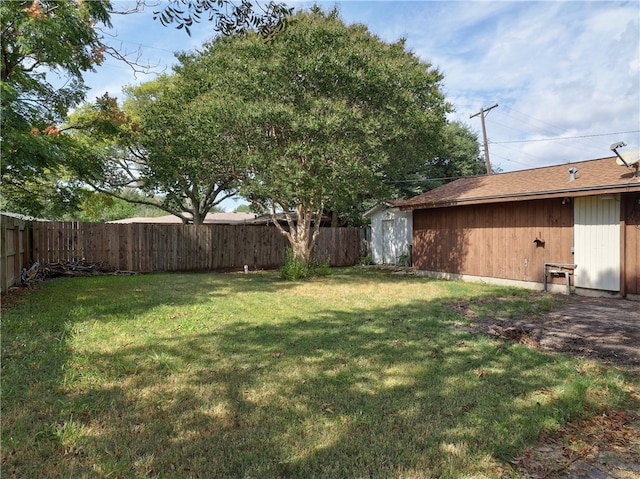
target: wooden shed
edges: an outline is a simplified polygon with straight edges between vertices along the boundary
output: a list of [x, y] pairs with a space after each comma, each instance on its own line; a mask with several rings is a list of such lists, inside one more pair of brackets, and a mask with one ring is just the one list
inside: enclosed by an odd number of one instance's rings
[[375, 206], [364, 213], [364, 217], [370, 219], [371, 225], [371, 235], [369, 247], [372, 263], [377, 264], [390, 264], [394, 265], [401, 264], [408, 265], [411, 260], [411, 250], [413, 230], [412, 225], [412, 213], [408, 211], [401, 211], [394, 201], [388, 201]]
[[483, 281], [541, 289], [548, 283], [549, 289], [562, 290], [567, 286], [580, 294], [612, 294], [640, 298], [640, 175], [637, 168], [620, 166], [614, 157], [486, 176], [463, 178], [398, 204], [401, 209], [413, 212], [413, 262], [415, 267], [431, 276]]

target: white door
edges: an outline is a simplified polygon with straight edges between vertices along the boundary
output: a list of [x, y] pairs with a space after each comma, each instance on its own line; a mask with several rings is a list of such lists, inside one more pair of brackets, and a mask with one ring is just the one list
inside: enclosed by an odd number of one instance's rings
[[604, 195], [579, 198], [575, 198], [574, 209], [574, 260], [577, 266], [574, 279], [576, 287], [613, 291], [620, 291], [620, 200], [618, 195]]
[[382, 236], [383, 264], [395, 264], [394, 232], [394, 219], [383, 219], [382, 222]]

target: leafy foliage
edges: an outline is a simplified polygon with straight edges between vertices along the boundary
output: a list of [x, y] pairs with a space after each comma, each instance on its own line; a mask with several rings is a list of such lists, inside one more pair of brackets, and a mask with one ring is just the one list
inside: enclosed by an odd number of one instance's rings
[[251, 207], [251, 205], [244, 204], [240, 204], [235, 208], [234, 212], [239, 213], [253, 213], [253, 211]]
[[287, 248], [283, 264], [280, 268], [280, 278], [290, 281], [297, 281], [308, 277], [311, 273], [311, 269], [309, 265], [295, 257], [291, 248]]
[[135, 190], [126, 190], [121, 193], [123, 198], [118, 198], [108, 194], [97, 192], [83, 188], [84, 197], [78, 206], [78, 212], [74, 218], [80, 221], [95, 222], [100, 222], [111, 221], [134, 217], [152, 217], [161, 215], [162, 211], [152, 206], [137, 203], [137, 200], [144, 199], [143, 195]]
[[5, 207], [24, 213], [38, 215], [48, 212], [55, 215], [51, 208], [57, 202], [55, 209], [70, 204], [71, 182], [59, 180], [66, 178], [64, 165], [80, 160], [82, 153], [72, 139], [60, 134], [58, 127], [70, 107], [77, 105], [83, 98], [86, 90], [82, 78], [84, 72], [92, 70], [103, 61], [104, 46], [95, 26], [99, 24], [110, 26], [109, 15], [110, 2], [103, 0], [80, 2], [70, 0], [48, 1], [0, 1], [1, 35], [1, 66], [0, 83], [2, 100], [0, 126], [2, 138], [0, 144], [2, 159], [0, 170], [3, 185], [2, 200]]
[[319, 262], [313, 261], [306, 263], [295, 256], [292, 248], [288, 247], [285, 251], [284, 260], [282, 265], [280, 268], [280, 278], [289, 281], [298, 281], [304, 279], [315, 277], [329, 276], [331, 273], [331, 267], [328, 260], [324, 262]]
[[442, 137], [442, 148], [439, 154], [427, 163], [427, 171], [418, 191], [414, 190], [406, 192], [405, 197], [433, 189], [446, 183], [462, 177], [486, 174], [486, 163], [480, 155], [480, 151], [477, 134], [472, 131], [468, 126], [458, 122], [449, 122], [444, 129]]
[[207, 15], [209, 21], [213, 22], [214, 30], [224, 35], [244, 33], [251, 29], [258, 31], [263, 37], [269, 37], [275, 33], [281, 31], [285, 26], [287, 17], [293, 12], [293, 8], [288, 7], [283, 3], [277, 3], [271, 0], [264, 6], [258, 2], [247, 0], [241, 0], [237, 4], [229, 0], [172, 0], [164, 9], [154, 12], [155, 16], [165, 26], [176, 23], [176, 29], [184, 29], [190, 36], [190, 28], [193, 24], [202, 21], [203, 15]]
[[[0, 2], [1, 76], [1, 148], [2, 162], [0, 173], [3, 186], [0, 203], [14, 211], [41, 216], [58, 216], [50, 208], [54, 204], [62, 208], [72, 208], [79, 203], [68, 198], [69, 194], [80, 197], [83, 193], [72, 191], [79, 185], [66, 178], [69, 171], [74, 171], [79, 167], [86, 176], [88, 167], [99, 165], [100, 149], [92, 148], [83, 153], [82, 148], [91, 147], [60, 127], [69, 111], [83, 100], [87, 89], [81, 76], [103, 62], [105, 54], [109, 54], [136, 68], [125, 56], [104, 43], [101, 28], [111, 26], [112, 4], [110, 0], [18, 0]], [[215, 20], [215, 29], [226, 35], [252, 26], [265, 33], [278, 31], [290, 10], [279, 4], [269, 3], [263, 8], [244, 1], [236, 7], [230, 1], [178, 0], [166, 6], [163, 18], [184, 21], [185, 26], [206, 11], [210, 12], [209, 20]], [[134, 13], [144, 7], [144, 0], [138, 0], [134, 9], [122, 13]], [[179, 17], [182, 7], [193, 18]], [[106, 126], [108, 118], [102, 117], [102, 126]], [[102, 111], [108, 110], [110, 105], [102, 105]]]
[[[224, 200], [235, 195], [238, 190], [238, 182], [246, 175], [241, 163], [246, 146], [239, 141], [233, 130], [236, 104], [220, 97], [204, 102], [200, 96], [199, 79], [177, 75], [163, 76], [158, 79], [127, 90], [128, 97], [122, 110], [114, 98], [105, 96], [93, 104], [85, 105], [70, 118], [87, 147], [108, 152], [102, 156], [96, 155], [94, 164], [84, 165], [77, 172], [86, 181], [99, 191], [130, 201], [156, 207], [181, 218], [185, 222], [202, 223], [208, 212], [214, 209]], [[143, 192], [146, 196], [132, 199], [121, 194], [131, 187]]]
[[446, 114], [450, 109], [440, 90], [441, 73], [405, 50], [403, 41], [387, 44], [370, 34], [363, 25], [345, 26], [335, 10], [327, 13], [315, 8], [291, 17], [287, 29], [267, 43], [257, 34], [219, 38], [206, 45], [201, 52], [180, 56], [181, 64], [175, 71], [181, 78], [191, 78], [190, 95], [199, 90], [196, 104], [218, 111], [220, 98], [233, 105], [235, 116], [225, 115], [238, 126], [232, 129], [234, 141], [243, 145], [250, 172], [241, 185], [241, 194], [256, 206], [274, 215], [283, 211], [290, 226], [281, 230], [289, 240], [296, 257], [305, 263], [309, 260], [323, 212], [327, 210], [343, 211], [357, 208], [365, 198], [386, 198], [392, 191], [385, 180], [422, 169], [426, 158], [436, 157]]

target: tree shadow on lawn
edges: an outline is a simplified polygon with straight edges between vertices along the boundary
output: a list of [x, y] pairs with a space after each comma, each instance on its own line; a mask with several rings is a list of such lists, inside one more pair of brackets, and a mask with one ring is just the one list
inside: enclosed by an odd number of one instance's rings
[[[54, 302], [67, 301], [68, 319], [72, 321], [85, 319], [89, 315], [97, 319], [114, 316], [124, 321], [157, 307], [166, 306], [175, 307], [202, 304], [239, 294], [268, 293], [277, 293], [292, 289], [301, 284], [313, 282], [314, 278], [308, 279], [303, 282], [293, 282], [280, 279], [279, 271], [262, 271], [245, 275], [241, 273], [160, 273], [131, 276], [106, 276], [63, 278], [50, 279], [47, 283], [55, 283], [55, 293], [48, 300]], [[333, 268], [331, 276], [319, 278], [316, 280], [348, 283], [353, 282], [361, 283], [372, 282], [379, 284], [397, 284], [399, 278], [382, 271], [362, 270], [351, 268]], [[74, 317], [74, 310], [78, 310], [78, 317]], [[419, 278], [404, 278], [412, 281]], [[117, 302], [112, 301], [114, 297], [118, 298]]]
[[[3, 444], [2, 471], [10, 477], [49, 477], [45, 470], [57, 476], [56, 457], [62, 452], [65, 457], [70, 456], [64, 444], [74, 433], [73, 429], [82, 429], [82, 419], [91, 417], [94, 413], [118, 404], [123, 399], [122, 388], [116, 385], [83, 389], [76, 393], [66, 393], [75, 377], [84, 375], [87, 370], [92, 377], [85, 381], [99, 383], [128, 374], [137, 374], [138, 366], [121, 362], [124, 355], [116, 354], [102, 363], [107, 369], [91, 368], [91, 359], [81, 358], [84, 366], [80, 372], [74, 370], [76, 358], [69, 342], [85, 320], [112, 325], [114, 333], [120, 327], [118, 323], [125, 324], [138, 315], [157, 308], [204, 304], [218, 298], [239, 293], [268, 292], [280, 291], [291, 286], [278, 280], [275, 273], [259, 275], [203, 274], [200, 282], [194, 282], [192, 274], [161, 274], [120, 277], [109, 276], [57, 278], [21, 291], [20, 301], [8, 302], [2, 312], [2, 388]], [[163, 294], [157, 294], [159, 287]]]
[[[3, 468], [7, 476], [24, 477], [296, 477], [455, 477], [509, 458], [537, 436], [540, 430], [580, 412], [589, 401], [586, 383], [575, 370], [575, 365], [519, 345], [507, 345], [450, 327], [461, 318], [450, 310], [444, 300], [369, 310], [324, 310], [312, 318], [298, 317], [272, 325], [224, 321], [215, 333], [185, 334], [155, 339], [152, 344], [127, 346], [112, 352], [95, 351], [83, 358], [82, 376], [64, 369], [76, 361], [64, 339], [41, 333], [41, 347], [56, 350], [50, 364], [37, 364], [37, 357], [3, 372], [3, 387], [10, 391], [6, 413], [13, 416], [4, 427]], [[196, 300], [208, 297], [205, 286], [194, 293]], [[128, 307], [128, 315], [145, 306], [141, 303]], [[42, 376], [34, 375], [31, 367], [43, 368]], [[179, 294], [164, 299], [179, 302]], [[158, 303], [150, 298], [146, 306]]]
[[[77, 298], [74, 306], [86, 306], [90, 308], [93, 315], [97, 317], [115, 315], [126, 320], [157, 307], [164, 306], [176, 307], [184, 305], [192, 305], [203, 304], [240, 293], [273, 293], [294, 287], [295, 284], [278, 280], [277, 273], [258, 275], [246, 275], [229, 273], [221, 274], [156, 274], [143, 276], [144, 282], [138, 277], [88, 278], [95, 283], [94, 287], [82, 287], [82, 297]], [[115, 296], [122, 300], [116, 303], [110, 299]], [[199, 278], [196, 283], [193, 278]], [[82, 316], [86, 313], [81, 311]]]

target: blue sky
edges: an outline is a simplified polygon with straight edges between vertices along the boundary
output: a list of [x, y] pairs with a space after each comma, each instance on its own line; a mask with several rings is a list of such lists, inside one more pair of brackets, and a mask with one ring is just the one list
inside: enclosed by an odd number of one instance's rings
[[[466, 123], [481, 135], [480, 119], [469, 116], [497, 103], [498, 107], [487, 114], [486, 122], [492, 166], [509, 171], [611, 156], [609, 145], [623, 140], [631, 147], [640, 146], [640, 5], [636, 0], [625, 2], [583, 1], [414, 1], [400, 2], [378, 1], [347, 1], [315, 2], [325, 9], [337, 8], [346, 24], [359, 23], [366, 24], [371, 32], [389, 43], [405, 37], [407, 47], [423, 61], [430, 63], [444, 74], [443, 91], [456, 110], [450, 118]], [[88, 100], [107, 92], [118, 96], [123, 85], [141, 83], [152, 79], [157, 72], [168, 71], [175, 62], [173, 52], [195, 50], [214, 35], [209, 24], [203, 23], [192, 27], [192, 36], [153, 20], [153, 7], [141, 13], [113, 17], [114, 27], [107, 43], [155, 66], [152, 74], [134, 74], [129, 68], [110, 59], [86, 78], [91, 88]], [[124, 9], [134, 2], [113, 0], [114, 7]], [[296, 8], [308, 8], [313, 2], [286, 2]]]

